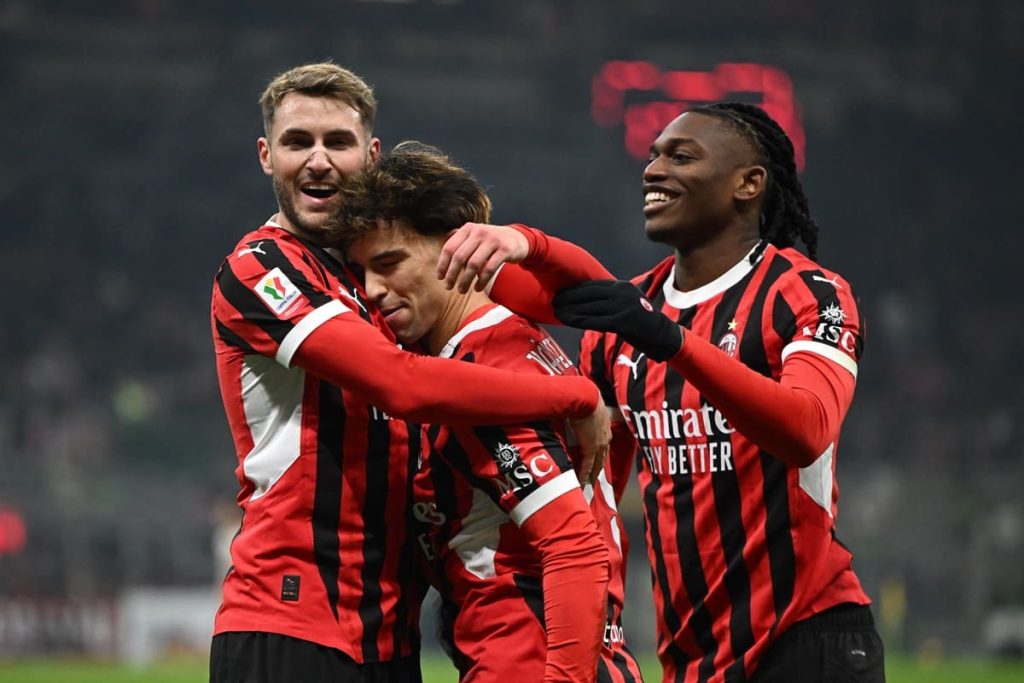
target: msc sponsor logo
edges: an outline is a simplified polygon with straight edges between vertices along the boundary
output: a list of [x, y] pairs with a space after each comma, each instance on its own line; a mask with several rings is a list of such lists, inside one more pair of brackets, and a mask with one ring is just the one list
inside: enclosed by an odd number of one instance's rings
[[[831, 324], [825, 321], [821, 321], [816, 327], [805, 326], [802, 331], [803, 337], [838, 346], [852, 354], [856, 352], [856, 334], [851, 330], [845, 329], [838, 324]], [[844, 315], [840, 309], [839, 314]]]
[[[537, 481], [551, 474], [555, 469], [555, 463], [549, 454], [545, 452], [540, 452], [527, 462], [520, 460], [518, 449], [508, 444], [499, 444], [499, 449], [494, 453], [499, 466], [499, 477], [492, 477], [493, 483], [503, 496], [509, 493], [518, 493], [537, 486]], [[508, 446], [515, 454], [514, 459], [504, 463], [500, 460], [499, 452], [506, 453], [510, 451], [503, 451], [501, 446]]]
[[609, 622], [606, 621], [604, 632], [603, 641], [605, 646], [609, 647], [613, 644], [625, 644], [626, 640], [624, 630], [621, 625]]

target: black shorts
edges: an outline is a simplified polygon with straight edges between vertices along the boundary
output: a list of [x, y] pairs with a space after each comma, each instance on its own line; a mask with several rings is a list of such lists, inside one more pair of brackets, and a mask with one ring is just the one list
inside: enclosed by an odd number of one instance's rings
[[259, 632], [231, 632], [215, 635], [212, 640], [210, 658], [210, 683], [422, 683], [418, 657], [411, 656], [385, 662], [358, 664], [342, 651], [284, 635]]
[[751, 679], [752, 683], [885, 683], [883, 644], [877, 632], [868, 605], [841, 604], [805, 620], [797, 622], [771, 646]]

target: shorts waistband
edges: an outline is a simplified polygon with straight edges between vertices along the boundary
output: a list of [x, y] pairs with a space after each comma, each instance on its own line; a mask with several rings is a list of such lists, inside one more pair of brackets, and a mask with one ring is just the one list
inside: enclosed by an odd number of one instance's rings
[[869, 606], [852, 603], [841, 603], [808, 618], [794, 623], [789, 631], [802, 631], [867, 630], [874, 629], [874, 620]]

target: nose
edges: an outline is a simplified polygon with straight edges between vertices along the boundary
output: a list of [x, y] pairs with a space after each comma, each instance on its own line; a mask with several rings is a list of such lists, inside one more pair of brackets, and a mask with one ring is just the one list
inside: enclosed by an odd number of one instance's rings
[[665, 177], [664, 167], [662, 161], [662, 156], [656, 156], [648, 163], [643, 172], [643, 179], [645, 182], [656, 181]]
[[312, 151], [307, 159], [306, 166], [312, 171], [318, 173], [325, 173], [329, 171], [331, 167], [329, 158], [325, 150], [318, 148]]
[[385, 279], [380, 276], [371, 272], [366, 272], [364, 279], [364, 288], [369, 299], [377, 306], [381, 305], [388, 292]]

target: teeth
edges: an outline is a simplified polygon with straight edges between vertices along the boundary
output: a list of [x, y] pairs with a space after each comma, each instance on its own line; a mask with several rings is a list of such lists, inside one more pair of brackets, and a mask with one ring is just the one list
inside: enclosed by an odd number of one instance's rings
[[310, 184], [308, 185], [304, 185], [303, 189], [307, 190], [324, 191], [333, 191], [335, 190], [334, 186], [325, 184]]
[[669, 201], [670, 197], [666, 194], [661, 192], [648, 192], [645, 196], [645, 204], [663, 203]]

